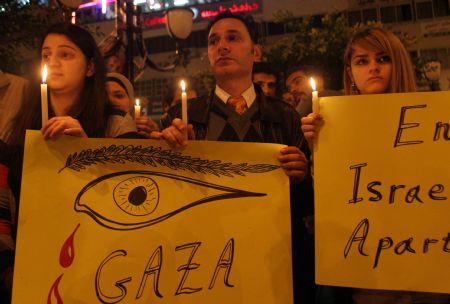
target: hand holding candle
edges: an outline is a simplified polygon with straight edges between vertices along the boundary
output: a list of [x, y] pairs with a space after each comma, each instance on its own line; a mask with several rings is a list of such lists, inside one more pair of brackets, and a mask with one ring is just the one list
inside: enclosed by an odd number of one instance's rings
[[47, 65], [44, 65], [43, 71], [42, 74], [41, 95], [41, 107], [42, 123], [42, 127], [48, 120], [48, 103], [47, 86], [46, 82], [47, 72]]
[[184, 80], [181, 80], [180, 84], [181, 88], [181, 94], [182, 112], [182, 120], [183, 122], [186, 126], [185, 133], [187, 139], [187, 127], [188, 123], [187, 106], [187, 101], [186, 86]]
[[139, 99], [136, 99], [136, 102], [134, 108], [135, 118], [139, 118], [141, 114], [141, 110], [140, 101]]
[[311, 76], [310, 80], [310, 84], [312, 89], [312, 107], [313, 113], [319, 113], [319, 105], [318, 92], [316, 89], [316, 85], [315, 81]]

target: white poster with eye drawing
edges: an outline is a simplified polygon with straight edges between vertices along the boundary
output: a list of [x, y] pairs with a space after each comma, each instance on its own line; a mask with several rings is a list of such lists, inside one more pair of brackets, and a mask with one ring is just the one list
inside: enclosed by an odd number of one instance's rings
[[292, 303], [292, 286], [289, 191], [289, 180], [278, 165], [276, 156], [282, 146], [273, 144], [206, 142], [190, 142], [188, 148], [180, 152], [169, 149], [163, 141], [119, 139], [83, 139], [66, 137], [56, 141], [44, 141], [38, 131], [28, 131], [26, 140], [13, 293], [13, 303], [286, 303]]
[[420, 93], [389, 94], [320, 98], [320, 112], [324, 119], [314, 154], [315, 219], [316, 245], [316, 279], [319, 284], [379, 289], [450, 293], [450, 142], [449, 138], [450, 110], [450, 92], [424, 92]]

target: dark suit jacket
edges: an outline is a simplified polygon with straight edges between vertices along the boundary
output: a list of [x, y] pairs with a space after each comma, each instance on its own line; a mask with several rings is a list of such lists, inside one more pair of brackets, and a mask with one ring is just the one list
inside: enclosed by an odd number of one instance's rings
[[[255, 87], [257, 97], [255, 101], [259, 104], [259, 119], [261, 123], [261, 129], [265, 143], [276, 143], [299, 147], [308, 157], [310, 153], [306, 141], [303, 137], [300, 127], [300, 117], [291, 106], [277, 99], [263, 95], [259, 88]], [[209, 95], [211, 96], [194, 99], [188, 101], [188, 115], [189, 123], [193, 125], [195, 134], [197, 140], [205, 140], [209, 121], [209, 116], [214, 95]], [[178, 104], [169, 109], [168, 113], [163, 116], [161, 120], [162, 127], [165, 128], [169, 126], [174, 118], [181, 118], [181, 104]]]

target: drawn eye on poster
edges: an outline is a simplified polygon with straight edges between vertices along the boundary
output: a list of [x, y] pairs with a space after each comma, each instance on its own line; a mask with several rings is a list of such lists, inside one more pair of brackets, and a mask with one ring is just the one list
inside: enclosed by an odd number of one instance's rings
[[[28, 132], [25, 151], [13, 295], [13, 303], [45, 302], [50, 303], [240, 303], [292, 303], [291, 252], [288, 179], [280, 168], [276, 158], [281, 146], [272, 144], [226, 143], [212, 142], [191, 142], [188, 148], [181, 152], [170, 150], [163, 141], [135, 140], [62, 138], [61, 140], [45, 142], [39, 132]], [[231, 152], [239, 150], [239, 156]]]
[[[109, 174], [98, 178], [88, 184], [79, 192], [75, 201], [75, 211], [86, 213], [101, 225], [110, 229], [127, 230], [137, 229], [156, 224], [165, 220], [179, 213], [199, 205], [227, 199], [238, 198], [264, 196], [264, 193], [256, 193], [227, 187], [205, 182], [191, 178], [165, 173], [139, 170], [135, 171], [127, 171]], [[172, 199], [169, 204], [163, 199], [167, 195], [166, 191], [177, 191], [176, 183], [180, 181], [190, 185], [191, 191], [199, 191], [195, 188], [208, 188], [215, 191], [213, 195], [206, 196], [202, 195], [197, 199], [191, 202], [186, 200], [180, 195], [179, 199]], [[105, 182], [117, 184], [110, 195], [115, 204], [121, 211], [116, 210], [113, 205], [106, 205], [107, 201], [103, 196], [97, 197], [99, 192], [95, 188], [101, 188]]]

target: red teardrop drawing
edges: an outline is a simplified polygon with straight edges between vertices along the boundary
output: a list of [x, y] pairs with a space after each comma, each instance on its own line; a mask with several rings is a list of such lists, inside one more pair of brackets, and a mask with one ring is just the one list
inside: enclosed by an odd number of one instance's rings
[[60, 253], [59, 262], [61, 266], [65, 268], [69, 267], [72, 263], [74, 259], [75, 254], [74, 247], [74, 237], [75, 233], [80, 226], [80, 224], [79, 223], [73, 232], [64, 243], [61, 249]]
[[47, 304], [51, 304], [55, 303], [52, 300], [52, 295], [54, 295], [54, 297], [56, 300], [56, 304], [63, 304], [63, 301], [59, 293], [58, 287], [63, 275], [62, 273], [56, 280], [53, 284], [48, 295]]

